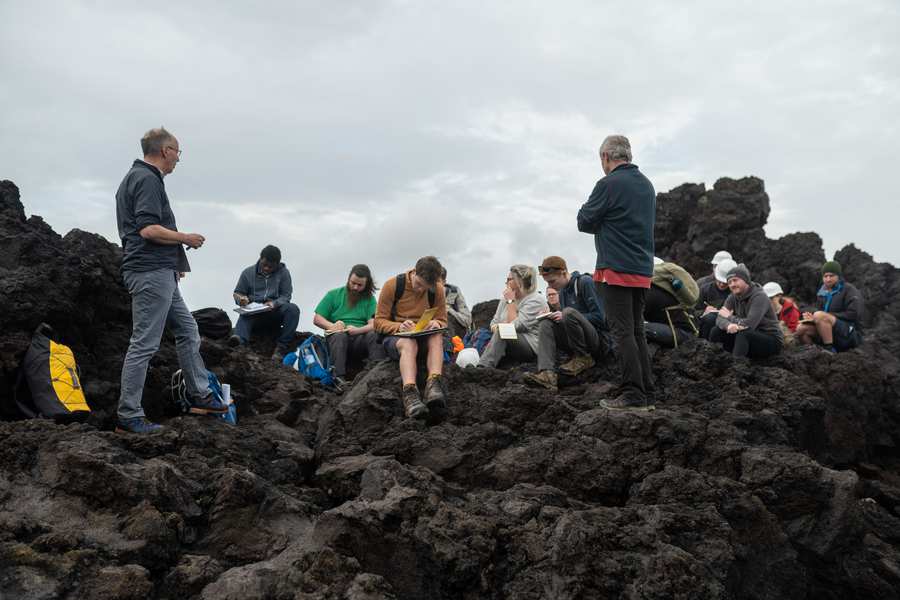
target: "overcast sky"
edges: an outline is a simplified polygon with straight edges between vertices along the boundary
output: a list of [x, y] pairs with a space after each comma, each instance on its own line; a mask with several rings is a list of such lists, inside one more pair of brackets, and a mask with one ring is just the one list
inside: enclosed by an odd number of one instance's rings
[[76, 227], [116, 240], [114, 194], [148, 128], [164, 125], [180, 139], [183, 160], [165, 182], [181, 230], [204, 233], [207, 245], [189, 253], [194, 271], [182, 284], [189, 307], [231, 306], [230, 294], [242, 268], [254, 262], [264, 244], [278, 244], [292, 273], [302, 329], [311, 329], [312, 309], [326, 290], [343, 284], [352, 263], [367, 262], [380, 283], [428, 253], [438, 256], [471, 303], [498, 296], [511, 263], [538, 264], [545, 254], [562, 254], [576, 270], [593, 269], [593, 238], [576, 231], [575, 214], [602, 173], [596, 151], [606, 133], [624, 133], [632, 140], [635, 161], [660, 192], [685, 183], [754, 175], [764, 178], [772, 205], [768, 237], [813, 229], [823, 237], [828, 255], [851, 241], [880, 260], [900, 264], [895, 230], [900, 210], [892, 201], [900, 119], [900, 3], [895, 0], [780, 2], [421, 2], [400, 0], [164, 3], [4, 0], [0, 2], [0, 177], [18, 183], [27, 213], [42, 215], [61, 235]]

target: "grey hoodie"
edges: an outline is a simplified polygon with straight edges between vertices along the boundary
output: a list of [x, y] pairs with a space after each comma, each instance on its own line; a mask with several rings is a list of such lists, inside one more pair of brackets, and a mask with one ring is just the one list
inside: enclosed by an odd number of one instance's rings
[[758, 283], [751, 282], [749, 290], [739, 297], [732, 293], [725, 301], [724, 307], [733, 311], [732, 316], [727, 319], [721, 316], [717, 316], [716, 323], [720, 329], [725, 330], [730, 323], [741, 325], [753, 330], [776, 337], [779, 341], [783, 342], [783, 334], [769, 298]]
[[[536, 354], [538, 345], [539, 327], [538, 315], [548, 312], [549, 309], [545, 299], [535, 290], [517, 302], [518, 313], [516, 318], [513, 322], [516, 330]], [[507, 302], [501, 297], [495, 316], [491, 321], [491, 325], [507, 322]]]
[[267, 277], [260, 272], [258, 262], [243, 270], [234, 289], [235, 293], [249, 297], [250, 301], [261, 303], [272, 300], [277, 308], [290, 302], [292, 295], [292, 281], [290, 273], [284, 263], [280, 263], [277, 269]]

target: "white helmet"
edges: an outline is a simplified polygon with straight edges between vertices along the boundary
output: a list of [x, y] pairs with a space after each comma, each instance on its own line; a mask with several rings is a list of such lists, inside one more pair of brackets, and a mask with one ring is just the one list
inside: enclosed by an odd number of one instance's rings
[[457, 354], [456, 363], [460, 368], [464, 368], [470, 366], [474, 367], [478, 365], [480, 361], [480, 357], [477, 350], [474, 348], [465, 348]]
[[717, 265], [725, 260], [732, 260], [733, 258], [729, 252], [724, 250], [719, 250], [714, 256], [711, 262], [712, 265]]
[[775, 296], [780, 294], [784, 294], [782, 287], [776, 282], [767, 282], [763, 287], [763, 289], [767, 295], [767, 296], [771, 298]]
[[663, 264], [664, 260], [656, 256], [653, 257], [653, 262], [654, 266], [658, 266]]
[[732, 258], [726, 258], [719, 262], [714, 269], [715, 279], [722, 283], [727, 283], [727, 273], [737, 266], [737, 264]]

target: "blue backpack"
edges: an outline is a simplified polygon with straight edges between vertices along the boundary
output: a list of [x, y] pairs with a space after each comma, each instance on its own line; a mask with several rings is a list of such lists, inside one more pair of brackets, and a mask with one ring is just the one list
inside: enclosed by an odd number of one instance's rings
[[333, 368], [325, 339], [318, 335], [311, 335], [298, 346], [296, 352], [292, 352], [285, 356], [283, 363], [296, 369], [305, 376], [318, 381], [325, 386], [335, 386]]
[[480, 328], [472, 332], [467, 333], [463, 341], [464, 346], [474, 348], [478, 351], [479, 355], [483, 354], [492, 337], [492, 332], [486, 328]]
[[[190, 403], [187, 397], [186, 387], [182, 370], [178, 369], [173, 375], [171, 379], [170, 392], [173, 400], [181, 412], [185, 413], [189, 412], [190, 407]], [[224, 403], [224, 398], [221, 384], [215, 374], [207, 370], [208, 380], [208, 388], [215, 398], [220, 402]], [[232, 425], [236, 425], [237, 420], [236, 405], [232, 401], [228, 406], [228, 412], [216, 416], [220, 419]]]

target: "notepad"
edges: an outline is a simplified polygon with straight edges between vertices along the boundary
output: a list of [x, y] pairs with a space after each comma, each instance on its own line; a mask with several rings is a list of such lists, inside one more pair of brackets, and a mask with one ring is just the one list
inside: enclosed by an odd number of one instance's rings
[[266, 312], [273, 309], [272, 307], [266, 304], [252, 302], [242, 307], [237, 307], [233, 310], [241, 315], [253, 314], [262, 312]]
[[515, 329], [515, 325], [512, 323], [501, 323], [497, 325], [499, 334], [501, 339], [513, 340], [518, 339], [517, 333]]
[[[399, 331], [393, 334], [394, 335], [410, 337], [415, 337], [419, 334], [426, 332], [426, 329], [436, 313], [438, 309], [436, 308], [430, 308], [424, 312], [412, 330], [404, 331]], [[432, 332], [437, 330], [429, 330], [428, 333]]]

